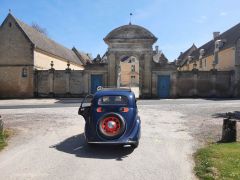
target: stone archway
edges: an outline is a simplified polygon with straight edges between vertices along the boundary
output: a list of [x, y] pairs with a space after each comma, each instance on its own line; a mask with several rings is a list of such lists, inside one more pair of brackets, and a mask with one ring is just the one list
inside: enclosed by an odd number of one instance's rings
[[139, 75], [139, 68], [140, 68], [139, 64], [139, 60], [134, 56], [127, 56], [125, 55], [120, 58], [120, 59], [118, 75], [117, 80], [118, 87], [128, 87], [132, 89], [138, 99], [139, 96]]
[[108, 44], [108, 51], [107, 55], [108, 63], [108, 86], [113, 87], [117, 87], [119, 67], [122, 57], [126, 56], [130, 57], [134, 57], [138, 60], [139, 64], [139, 89], [140, 97], [151, 97], [151, 92], [152, 85], [151, 87], [152, 77], [152, 66], [153, 51], [152, 47], [153, 43], [155, 43], [157, 39], [151, 32], [144, 28], [140, 26], [134, 25], [129, 24], [115, 29], [108, 34], [103, 40]]

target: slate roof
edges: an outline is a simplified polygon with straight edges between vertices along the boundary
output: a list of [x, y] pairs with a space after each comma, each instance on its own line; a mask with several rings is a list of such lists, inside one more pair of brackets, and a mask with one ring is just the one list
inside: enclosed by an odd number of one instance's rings
[[60, 57], [71, 62], [75, 64], [82, 65], [84, 65], [73, 51], [65, 47], [50, 39], [45, 35], [44, 34], [39, 32], [30, 26], [28, 25], [16, 18], [11, 14], [9, 14], [17, 23], [26, 35], [35, 46], [35, 48], [37, 48], [44, 51], [56, 56]]
[[90, 54], [77, 50], [74, 46], [72, 49], [78, 57], [82, 63], [84, 65], [85, 65], [92, 62], [92, 58], [93, 59]]
[[178, 65], [180, 65], [181, 66], [185, 64], [188, 59], [188, 56], [192, 55], [192, 54], [196, 49], [197, 51], [197, 48], [194, 43], [190, 48], [185, 51], [186, 52], [181, 53], [177, 59], [178, 59], [178, 63], [177, 61]]
[[[240, 37], [240, 23], [238, 23], [238, 24], [234, 26], [228, 30], [221, 34], [220, 35], [217, 39], [226, 40], [226, 42], [224, 44], [223, 48], [220, 49], [220, 51], [227, 49], [231, 47], [235, 46], [236, 42]], [[215, 40], [210, 40], [210, 41], [206, 43], [200, 47], [191, 54], [193, 56], [193, 60], [195, 60], [199, 59], [199, 53], [200, 49], [204, 49], [205, 51], [204, 57], [206, 57], [214, 54], [215, 44]]]

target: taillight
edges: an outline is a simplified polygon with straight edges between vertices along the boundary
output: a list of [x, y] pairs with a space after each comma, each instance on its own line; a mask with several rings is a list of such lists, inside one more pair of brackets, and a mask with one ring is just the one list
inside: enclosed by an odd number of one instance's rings
[[95, 110], [98, 112], [103, 112], [103, 108], [101, 107], [99, 107]]
[[123, 107], [119, 109], [121, 110], [119, 111], [124, 112], [128, 112], [129, 110], [130, 109], [126, 107]]

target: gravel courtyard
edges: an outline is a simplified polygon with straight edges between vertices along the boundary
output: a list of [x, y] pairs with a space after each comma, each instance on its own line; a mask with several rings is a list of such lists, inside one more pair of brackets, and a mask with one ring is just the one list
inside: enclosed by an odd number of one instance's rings
[[142, 121], [142, 135], [139, 147], [134, 150], [130, 148], [102, 147], [90, 148], [85, 144], [83, 135], [84, 121], [82, 117], [77, 115], [79, 104], [79, 100], [67, 99], [33, 99], [31, 100], [0, 100], [0, 113], [3, 118], [7, 128], [13, 129], [15, 134], [10, 140], [8, 147], [3, 150], [0, 154], [0, 179], [107, 179], [162, 179], [167, 180], [184, 179], [195, 179], [193, 172], [194, 165], [192, 155], [199, 146], [208, 141], [219, 141], [221, 134], [221, 130], [222, 120], [212, 117], [216, 113], [221, 113], [231, 111], [239, 111], [240, 107], [240, 100], [215, 100], [193, 99], [159, 100], [138, 100], [139, 113]]

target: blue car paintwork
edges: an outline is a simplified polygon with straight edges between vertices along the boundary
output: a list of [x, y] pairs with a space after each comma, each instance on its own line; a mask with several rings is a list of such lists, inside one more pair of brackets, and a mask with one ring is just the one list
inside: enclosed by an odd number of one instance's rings
[[[91, 108], [89, 114], [90, 115], [87, 121], [86, 120], [85, 131], [85, 136], [88, 143], [113, 144], [126, 144], [133, 145], [137, 146], [140, 138], [141, 130], [141, 123], [139, 115], [138, 117], [138, 112], [134, 93], [130, 91], [116, 90], [100, 90], [102, 91], [97, 91], [94, 96], [91, 104]], [[126, 125], [125, 132], [117, 139], [112, 140], [108, 140], [99, 135], [97, 130], [99, 121], [106, 113], [115, 113], [119, 114], [124, 118]], [[121, 112], [120, 109], [124, 105], [98, 105], [98, 99], [104, 96], [123, 96], [127, 97], [128, 101], [127, 108], [130, 110], [127, 112]], [[104, 112], [98, 112], [96, 111], [98, 107], [102, 107], [103, 111]]]

